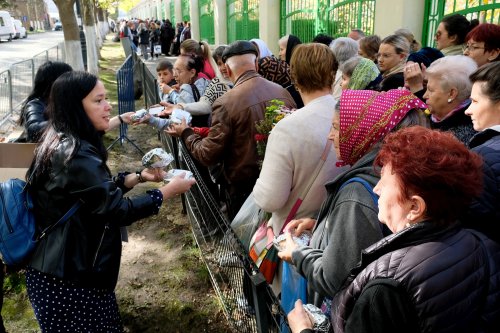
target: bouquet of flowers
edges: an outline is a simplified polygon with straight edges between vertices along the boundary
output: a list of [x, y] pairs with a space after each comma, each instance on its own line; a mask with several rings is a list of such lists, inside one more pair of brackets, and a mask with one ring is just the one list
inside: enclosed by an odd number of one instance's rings
[[282, 119], [292, 113], [296, 109], [290, 109], [284, 106], [284, 101], [273, 99], [275, 100], [271, 100], [269, 106], [266, 107], [266, 111], [263, 119], [256, 122], [256, 133], [254, 138], [256, 142], [257, 147], [257, 151], [259, 159], [259, 164], [261, 165], [264, 158], [267, 142], [269, 135], [276, 124]]

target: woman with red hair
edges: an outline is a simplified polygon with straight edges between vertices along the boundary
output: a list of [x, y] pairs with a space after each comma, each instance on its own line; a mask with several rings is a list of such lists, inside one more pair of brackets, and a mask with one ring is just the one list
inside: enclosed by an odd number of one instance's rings
[[500, 26], [496, 24], [486, 23], [478, 25], [467, 34], [466, 39], [466, 44], [464, 44], [463, 54], [473, 59], [479, 67], [491, 62], [500, 60]]
[[[500, 326], [500, 246], [482, 234], [461, 228], [457, 220], [473, 198], [480, 192], [482, 176], [481, 168], [482, 160], [478, 155], [470, 151], [451, 134], [414, 126], [388, 135], [375, 160], [375, 166], [381, 167], [381, 179], [373, 190], [380, 197], [378, 219], [394, 233], [362, 251], [361, 259], [344, 284], [345, 288], [336, 296], [332, 305], [332, 324], [335, 332], [495, 332]], [[312, 327], [299, 301], [288, 317], [293, 332], [309, 333]]]

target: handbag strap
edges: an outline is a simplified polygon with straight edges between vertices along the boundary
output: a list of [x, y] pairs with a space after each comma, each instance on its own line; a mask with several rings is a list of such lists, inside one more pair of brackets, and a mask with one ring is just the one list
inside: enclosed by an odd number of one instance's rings
[[331, 140], [327, 139], [327, 141], [319, 162], [317, 165], [307, 186], [300, 192], [298, 197], [286, 219], [284, 224], [279, 233], [282, 234], [285, 228], [290, 221], [294, 218], [304, 199], [307, 195], [309, 191], [319, 174], [331, 150], [332, 142]]
[[195, 102], [198, 102], [200, 99], [201, 98], [200, 93], [198, 89], [194, 83], [190, 84], [190, 85], [192, 89], [193, 95]]
[[52, 224], [43, 230], [39, 236], [37, 237], [36, 241], [39, 241], [44, 238], [49, 233], [57, 226], [64, 223], [79, 209], [83, 202], [80, 198], [57, 222]]

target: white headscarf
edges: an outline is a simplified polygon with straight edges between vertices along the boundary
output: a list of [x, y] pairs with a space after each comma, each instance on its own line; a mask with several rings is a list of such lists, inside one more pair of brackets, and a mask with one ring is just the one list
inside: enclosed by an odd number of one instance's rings
[[271, 51], [267, 46], [263, 40], [259, 39], [251, 39], [250, 42], [257, 44], [259, 51], [259, 59], [261, 59], [268, 56], [272, 56], [272, 52]]

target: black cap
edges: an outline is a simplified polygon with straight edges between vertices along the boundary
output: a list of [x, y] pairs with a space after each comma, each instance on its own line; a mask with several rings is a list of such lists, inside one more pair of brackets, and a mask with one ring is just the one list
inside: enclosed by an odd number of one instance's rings
[[248, 54], [253, 54], [258, 57], [258, 53], [256, 48], [252, 42], [242, 40], [238, 40], [230, 44], [225, 50], [222, 55], [222, 61], [225, 63], [227, 59], [233, 56]]

